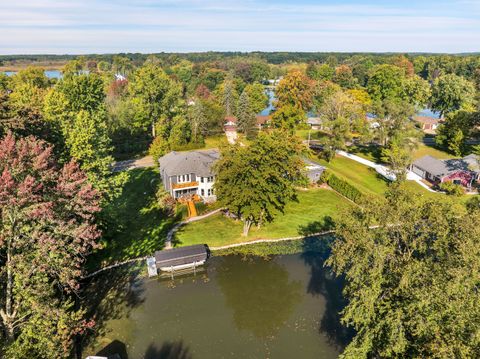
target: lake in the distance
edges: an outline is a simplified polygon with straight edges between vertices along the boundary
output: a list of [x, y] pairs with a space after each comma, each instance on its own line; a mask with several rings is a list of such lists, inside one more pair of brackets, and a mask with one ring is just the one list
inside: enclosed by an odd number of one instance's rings
[[269, 261], [256, 256], [245, 259], [239, 256], [212, 257], [198, 273], [172, 279], [143, 279], [133, 274], [131, 268], [113, 270], [90, 284], [89, 291], [85, 296], [97, 313], [97, 336], [94, 343], [85, 343], [82, 356], [119, 354], [122, 359], [158, 359], [162, 358], [191, 359], [216, 358], [336, 358], [348, 340], [348, 335], [339, 322], [338, 312], [342, 309], [341, 283], [324, 268], [322, 257], [312, 254], [276, 256]]
[[[45, 75], [49, 78], [53, 78], [58, 79], [62, 78], [62, 74], [61, 71], [57, 70], [48, 70], [44, 71]], [[5, 71], [4, 73], [8, 76], [12, 76], [16, 74], [18, 72], [12, 71]]]

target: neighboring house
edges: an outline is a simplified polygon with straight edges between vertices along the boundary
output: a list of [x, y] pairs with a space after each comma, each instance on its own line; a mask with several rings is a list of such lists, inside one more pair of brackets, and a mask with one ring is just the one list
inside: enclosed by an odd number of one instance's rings
[[[224, 128], [225, 132], [230, 131], [236, 131], [237, 127], [238, 120], [237, 117], [233, 116], [227, 116], [226, 118], [225, 116]], [[268, 126], [271, 120], [271, 116], [267, 115], [256, 115], [256, 126], [259, 130], [263, 128], [264, 127]]]
[[269, 125], [271, 121], [271, 116], [267, 115], [256, 115], [256, 120], [257, 120], [256, 124], [259, 130]]
[[425, 133], [431, 134], [435, 134], [438, 127], [441, 122], [441, 120], [436, 118], [424, 116], [414, 116], [413, 119]]
[[233, 144], [235, 144], [238, 138], [237, 129], [236, 131], [237, 125], [237, 118], [232, 116], [225, 118], [224, 129], [224, 131], [226, 135], [228, 143]]
[[309, 125], [311, 129], [315, 130], [319, 130], [322, 128], [321, 123], [322, 125], [320, 117], [308, 117], [307, 120], [307, 125]]
[[212, 165], [220, 156], [219, 150], [212, 149], [210, 150], [201, 150], [185, 152], [180, 152], [172, 151], [159, 159], [160, 173], [164, 188], [176, 199], [186, 196], [197, 195], [206, 201], [213, 201], [215, 198], [213, 186], [214, 182], [214, 174], [212, 169]]
[[478, 180], [479, 172], [477, 161], [475, 155], [470, 155], [460, 159], [453, 159], [441, 160], [427, 155], [417, 160], [412, 164], [411, 169], [416, 174], [434, 184], [439, 184], [447, 181], [451, 181], [456, 184], [459, 184], [465, 187], [470, 187], [474, 181]]

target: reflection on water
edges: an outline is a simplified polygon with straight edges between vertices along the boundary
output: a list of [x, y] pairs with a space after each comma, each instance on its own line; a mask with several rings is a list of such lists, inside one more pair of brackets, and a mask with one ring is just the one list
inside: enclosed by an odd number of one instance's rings
[[288, 272], [285, 267], [274, 261], [260, 260], [262, 261], [242, 260], [240, 256], [222, 258], [220, 264], [216, 267], [218, 284], [225, 297], [227, 306], [233, 310], [233, 316], [235, 324], [238, 329], [251, 331], [257, 338], [265, 338], [274, 336], [287, 321], [302, 298], [302, 286], [299, 280], [290, 280]]
[[337, 358], [343, 344], [338, 316], [342, 304], [340, 283], [329, 276], [323, 269], [322, 256], [287, 255], [274, 257], [270, 260], [252, 257], [245, 260], [238, 256], [216, 257], [211, 258], [202, 272], [170, 278], [140, 279], [137, 273], [124, 269], [115, 270], [96, 279], [84, 294], [97, 321], [97, 328], [89, 337], [84, 339], [82, 357], [89, 355], [109, 355], [118, 354], [122, 359], [153, 358], [177, 358], [186, 359], [234, 357], [239, 358]]

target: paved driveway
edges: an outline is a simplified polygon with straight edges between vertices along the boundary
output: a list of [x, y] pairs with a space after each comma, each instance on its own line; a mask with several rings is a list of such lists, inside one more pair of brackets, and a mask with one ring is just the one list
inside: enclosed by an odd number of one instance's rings
[[113, 172], [116, 172], [129, 170], [137, 168], [155, 167], [155, 164], [152, 157], [153, 156], [145, 156], [145, 157], [138, 159], [136, 159], [121, 161], [114, 163], [113, 168]]

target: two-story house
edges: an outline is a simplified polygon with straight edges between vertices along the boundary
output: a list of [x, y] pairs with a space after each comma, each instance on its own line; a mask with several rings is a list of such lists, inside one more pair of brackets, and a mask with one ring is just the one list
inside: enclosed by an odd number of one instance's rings
[[172, 151], [159, 159], [160, 173], [164, 187], [171, 195], [175, 199], [196, 194], [206, 201], [213, 201], [215, 198], [213, 186], [214, 182], [214, 174], [212, 168], [213, 163], [220, 157], [219, 151], [214, 149], [208, 150], [200, 150], [185, 152], [180, 152]]

